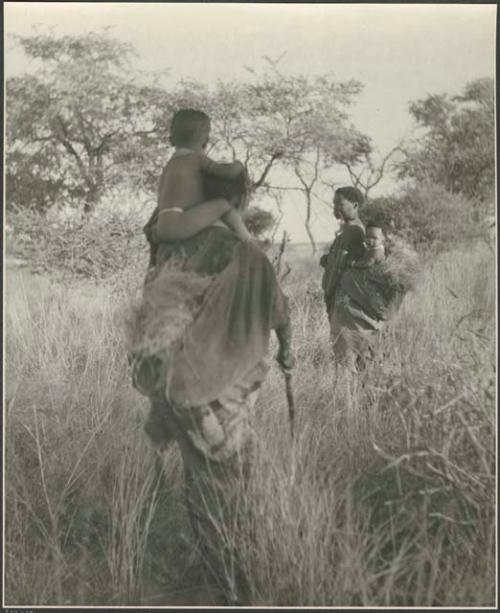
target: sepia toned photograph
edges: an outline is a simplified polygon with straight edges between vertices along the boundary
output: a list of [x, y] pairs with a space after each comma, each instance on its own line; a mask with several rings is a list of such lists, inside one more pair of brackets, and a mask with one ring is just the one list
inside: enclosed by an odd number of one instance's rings
[[97, 610], [334, 608], [497, 608], [497, 419], [496, 4], [23, 2], [4, 2], [3, 417], [3, 606], [12, 611], [84, 607]]

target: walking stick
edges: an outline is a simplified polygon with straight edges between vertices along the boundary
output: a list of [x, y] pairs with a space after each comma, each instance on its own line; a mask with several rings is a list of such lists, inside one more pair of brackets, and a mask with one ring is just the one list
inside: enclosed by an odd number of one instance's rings
[[[295, 405], [292, 384], [292, 370], [281, 367], [285, 380], [286, 395], [287, 399], [291, 434], [292, 442], [294, 438]], [[284, 231], [282, 240], [280, 246], [278, 256], [275, 265], [275, 271], [281, 282], [290, 271], [289, 265], [287, 270], [282, 277], [281, 275], [281, 262], [287, 243], [289, 239], [286, 231]]]
[[288, 406], [289, 419], [291, 432], [291, 437], [293, 441], [294, 438], [294, 432], [295, 410], [295, 405], [293, 392], [292, 381], [292, 374], [291, 370], [286, 369], [282, 368], [283, 373], [285, 378], [286, 394]]

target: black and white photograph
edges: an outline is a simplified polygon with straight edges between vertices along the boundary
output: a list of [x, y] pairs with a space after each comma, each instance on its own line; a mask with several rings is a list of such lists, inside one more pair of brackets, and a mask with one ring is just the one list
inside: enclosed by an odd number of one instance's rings
[[3, 182], [3, 607], [10, 612], [41, 610], [282, 609], [497, 609], [497, 408], [496, 3], [9, 2], [3, 4], [4, 129]]

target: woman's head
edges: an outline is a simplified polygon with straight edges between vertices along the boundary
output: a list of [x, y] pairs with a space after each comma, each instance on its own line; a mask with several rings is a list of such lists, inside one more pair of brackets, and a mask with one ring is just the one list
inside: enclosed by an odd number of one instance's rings
[[359, 213], [358, 212], [359, 207], [363, 204], [364, 199], [360, 190], [354, 187], [347, 186], [336, 189], [334, 197], [334, 214], [336, 218], [346, 221], [358, 218]]
[[219, 198], [224, 198], [233, 203], [235, 208], [241, 212], [247, 208], [249, 194], [248, 177], [246, 172], [243, 172], [231, 179], [223, 178], [206, 173], [203, 178], [204, 194], [207, 200]]
[[170, 127], [170, 143], [175, 147], [204, 148], [207, 144], [210, 131], [210, 120], [207, 114], [202, 111], [191, 109], [181, 109], [175, 113], [172, 119]]

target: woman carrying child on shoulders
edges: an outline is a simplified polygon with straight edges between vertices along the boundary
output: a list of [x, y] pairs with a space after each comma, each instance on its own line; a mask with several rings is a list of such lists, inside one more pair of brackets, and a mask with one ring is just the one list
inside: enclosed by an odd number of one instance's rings
[[216, 604], [251, 604], [250, 587], [240, 564], [238, 550], [227, 545], [235, 540], [230, 532], [235, 527], [251, 466], [256, 434], [252, 427], [252, 408], [268, 370], [267, 357], [271, 331], [275, 331], [279, 343], [278, 362], [283, 369], [290, 369], [293, 364], [288, 306], [271, 263], [250, 237], [241, 215], [246, 203], [246, 174], [241, 163], [216, 163], [204, 154], [210, 128], [209, 117], [200, 111], [185, 109], [175, 114], [171, 126], [171, 142], [176, 148], [161, 176], [157, 208], [145, 228], [150, 247], [150, 262], [142, 298], [131, 320], [129, 342], [134, 387], [151, 399], [151, 408], [145, 431], [160, 450], [177, 441], [181, 450], [185, 472], [187, 508], [207, 572], [220, 592]]
[[238, 161], [230, 163], [219, 163], [208, 158], [204, 152], [207, 145], [210, 131], [210, 121], [208, 116], [200, 110], [182, 109], [174, 115], [171, 126], [170, 142], [176, 149], [164, 169], [161, 176], [158, 199], [158, 217], [154, 230], [155, 240], [171, 242], [187, 239], [220, 220], [242, 240], [250, 240], [251, 236], [247, 230], [240, 215], [226, 199], [220, 198], [207, 201], [204, 192], [204, 174], [212, 175], [223, 179], [234, 179], [245, 172], [244, 166]]

